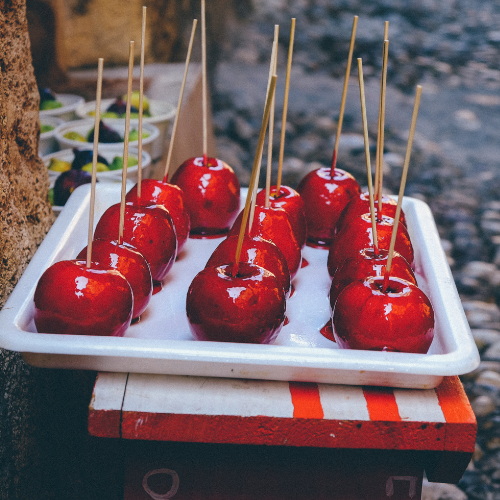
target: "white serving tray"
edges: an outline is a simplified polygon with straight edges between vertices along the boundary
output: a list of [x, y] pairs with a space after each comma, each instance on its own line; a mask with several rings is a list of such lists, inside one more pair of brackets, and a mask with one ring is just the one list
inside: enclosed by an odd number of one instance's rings
[[[39, 278], [46, 268], [60, 260], [74, 258], [87, 243], [88, 211], [91, 186], [85, 185], [75, 190], [26, 270], [0, 314], [0, 347], [21, 352], [26, 362], [39, 367], [125, 372], [299, 381], [356, 385], [371, 385], [426, 389], [439, 385], [443, 376], [464, 374], [476, 368], [479, 363], [479, 355], [470, 332], [439, 238], [430, 210], [426, 204], [416, 199], [405, 198], [403, 205], [415, 251], [416, 273], [420, 287], [427, 293], [434, 307], [436, 319], [435, 337], [428, 354], [419, 354], [342, 350], [318, 332], [330, 318], [328, 295], [330, 280], [326, 266], [327, 250], [305, 247], [303, 254], [309, 265], [299, 270], [294, 282], [295, 292], [287, 303], [288, 324], [284, 326], [274, 345], [256, 345], [197, 341], [191, 336], [185, 312], [186, 290], [194, 277], [202, 268], [221, 239], [189, 240], [166, 279], [163, 290], [154, 296], [140, 322], [130, 327], [123, 338], [60, 335], [36, 333], [33, 318], [33, 294]], [[120, 184], [97, 184], [95, 224], [108, 206], [119, 201]]]

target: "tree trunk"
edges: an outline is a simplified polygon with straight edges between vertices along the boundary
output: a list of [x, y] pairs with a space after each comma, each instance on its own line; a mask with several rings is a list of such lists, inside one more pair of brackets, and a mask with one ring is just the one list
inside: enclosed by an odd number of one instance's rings
[[[42, 500], [105, 498], [119, 498], [110, 492], [120, 482], [119, 475], [114, 478], [106, 473], [118, 473], [114, 466], [119, 462], [110, 443], [95, 442], [86, 434], [87, 413], [94, 373], [36, 369], [25, 364], [19, 354], [0, 349], [0, 500], [36, 498]], [[51, 225], [54, 217], [48, 201], [48, 173], [38, 155], [39, 119], [38, 112], [39, 98], [32, 65], [26, 18], [25, 0], [0, 1], [0, 87], [1, 91], [0, 110], [0, 308], [4, 304]]]

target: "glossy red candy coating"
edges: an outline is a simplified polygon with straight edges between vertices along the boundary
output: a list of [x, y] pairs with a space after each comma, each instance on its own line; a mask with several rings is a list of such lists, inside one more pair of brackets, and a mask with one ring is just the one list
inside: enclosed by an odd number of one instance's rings
[[105, 270], [86, 267], [86, 261], [69, 260], [55, 263], [44, 272], [37, 285], [34, 296], [34, 304], [35, 308], [34, 321], [38, 332], [60, 334], [104, 336], [123, 336], [132, 319], [133, 297], [131, 288], [127, 280], [117, 270]]
[[[336, 271], [343, 263], [348, 258], [365, 248], [373, 248], [373, 240], [371, 220], [369, 214], [365, 214], [353, 221], [340, 232], [336, 234], [334, 239], [330, 247], [327, 263], [329, 275], [333, 277]], [[395, 246], [395, 250], [405, 258], [412, 267], [414, 260], [414, 252], [407, 229], [399, 223], [398, 227]], [[394, 220], [389, 217], [383, 216], [382, 221], [377, 222], [377, 236], [379, 248], [389, 250], [393, 224]]]
[[388, 291], [382, 292], [384, 277], [372, 277], [362, 281], [353, 282], [341, 292], [337, 300], [333, 317], [334, 334], [338, 344], [343, 348], [414, 353], [426, 354], [432, 342], [434, 326], [434, 314], [432, 306], [426, 295], [416, 286], [400, 278], [390, 278]]
[[[162, 205], [153, 205], [146, 207], [139, 207], [127, 203], [125, 209], [125, 218], [123, 236], [123, 241], [131, 245], [144, 256], [149, 264], [153, 281], [162, 281], [166, 276], [175, 261], [177, 249], [177, 240], [173, 221], [167, 210]], [[94, 234], [95, 239], [115, 239], [118, 234], [120, 210], [120, 204], [115, 204], [107, 209], [97, 224]]]
[[[340, 231], [354, 219], [366, 213], [370, 213], [370, 204], [368, 192], [364, 192], [357, 196], [353, 197], [343, 210], [336, 225], [336, 232]], [[395, 216], [397, 205], [397, 201], [390, 197], [383, 195], [382, 198], [382, 215], [394, 218]], [[406, 226], [406, 220], [403, 211], [401, 210], [399, 222]], [[375, 203], [375, 214], [377, 214], [378, 201], [374, 199]]]
[[[291, 279], [286, 260], [282, 253], [276, 245], [269, 240], [265, 240], [260, 237], [253, 237], [245, 236], [243, 241], [240, 262], [245, 262], [262, 267], [274, 274], [284, 291], [286, 298], [289, 295], [291, 286]], [[221, 242], [209, 259], [205, 267], [211, 267], [234, 263], [238, 239], [238, 235], [232, 235]]]
[[[250, 236], [259, 236], [274, 243], [278, 247], [285, 257], [292, 280], [300, 268], [302, 258], [300, 247], [296, 240], [286, 212], [280, 208], [264, 207], [256, 205], [255, 207], [254, 218], [251, 229]], [[233, 226], [230, 231], [230, 235], [238, 235], [239, 233], [243, 212], [241, 212], [238, 216]]]
[[[92, 244], [92, 262], [95, 262], [98, 268], [107, 269], [114, 269], [120, 272], [128, 281], [132, 289], [134, 300], [134, 305], [132, 319], [138, 318], [146, 309], [152, 295], [153, 287], [151, 274], [149, 265], [144, 257], [133, 247], [126, 243], [119, 245], [117, 241], [101, 240], [95, 239]], [[78, 254], [77, 259], [86, 260], [87, 252], [87, 246]]]
[[[378, 255], [376, 255], [373, 248], [368, 249], [363, 249], [351, 257], [347, 258], [335, 273], [332, 282], [329, 295], [331, 310], [333, 311], [337, 298], [341, 291], [352, 282], [362, 280], [372, 276], [384, 276], [388, 258], [388, 250], [384, 249], [380, 249]], [[414, 273], [409, 264], [398, 252], [394, 252], [391, 267], [390, 276], [398, 277], [406, 280], [416, 285], [417, 284]]]
[[[304, 209], [304, 203], [299, 193], [290, 187], [281, 185], [279, 195], [276, 191], [276, 186], [272, 186], [270, 189], [269, 205], [274, 208], [283, 208], [287, 214], [296, 238], [301, 248], [303, 248], [305, 244], [307, 236], [307, 227]], [[256, 199], [257, 205], [265, 206], [266, 193], [264, 189], [259, 192]]]
[[177, 237], [178, 245], [177, 253], [179, 254], [189, 235], [190, 227], [190, 220], [189, 215], [184, 205], [183, 196], [183, 192], [178, 186], [153, 179], [143, 179], [141, 185], [141, 197], [140, 202], [137, 197], [137, 184], [126, 194], [126, 201], [139, 206], [156, 204], [164, 206], [170, 214], [174, 223]]
[[285, 297], [282, 288], [272, 273], [258, 266], [241, 262], [237, 277], [232, 276], [232, 264], [205, 268], [193, 280], [189, 288], [187, 296], [186, 309], [191, 331], [196, 339], [225, 342], [258, 343], [270, 343], [274, 341], [282, 327], [285, 319]]
[[204, 165], [203, 156], [186, 160], [177, 170], [171, 178], [171, 182], [181, 188], [184, 194], [184, 202], [191, 221], [191, 234], [206, 236], [225, 234], [233, 223], [240, 209], [240, 184], [234, 172], [229, 165], [218, 159], [212, 158], [207, 159], [207, 166]]
[[307, 241], [314, 245], [323, 246], [330, 245], [334, 237], [337, 221], [342, 211], [352, 197], [360, 194], [360, 187], [352, 175], [340, 169], [335, 169], [333, 179], [330, 174], [332, 169], [324, 167], [308, 173], [298, 185], [297, 190], [301, 196], [304, 203], [305, 213], [307, 224]]

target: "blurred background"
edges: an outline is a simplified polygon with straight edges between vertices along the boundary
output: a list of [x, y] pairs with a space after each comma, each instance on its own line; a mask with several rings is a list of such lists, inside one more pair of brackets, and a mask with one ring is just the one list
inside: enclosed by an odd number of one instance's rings
[[[475, 455], [459, 487], [447, 486], [428, 487], [424, 499], [500, 500], [500, 205], [500, 1], [483, 0], [336, 0], [211, 0], [207, 2], [208, 70], [215, 141], [218, 156], [234, 168], [243, 186], [248, 183], [264, 105], [274, 25], [280, 24], [274, 155], [276, 167], [291, 17], [297, 19], [291, 78], [283, 176], [283, 182], [294, 187], [307, 172], [331, 162], [353, 18], [359, 15], [354, 58], [363, 58], [371, 142], [375, 147], [384, 22], [389, 21], [389, 57], [384, 161], [385, 191], [398, 192], [416, 84], [422, 84], [423, 92], [406, 193], [430, 204], [482, 361], [478, 370], [462, 378], [478, 420], [479, 431]], [[74, 93], [92, 101], [96, 84], [75, 79], [76, 70], [94, 68], [98, 57], [105, 57], [106, 68], [126, 66], [129, 39], [140, 40], [142, 4], [148, 7], [146, 63], [183, 63], [193, 17], [199, 18], [199, 1], [83, 0], [27, 0], [27, 8], [34, 67], [39, 85], [63, 93]], [[364, 151], [356, 63], [353, 64], [339, 151], [339, 165], [352, 173], [362, 185], [366, 185]], [[124, 80], [109, 81], [103, 97], [114, 97], [123, 91]], [[199, 30], [192, 60], [200, 62]], [[135, 44], [138, 63], [140, 43]]]

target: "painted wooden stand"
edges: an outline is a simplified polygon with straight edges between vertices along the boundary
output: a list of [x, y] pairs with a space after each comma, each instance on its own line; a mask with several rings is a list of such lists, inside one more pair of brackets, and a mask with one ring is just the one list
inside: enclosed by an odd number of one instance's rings
[[424, 469], [430, 481], [457, 483], [464, 471], [473, 453], [476, 434], [476, 420], [458, 377], [446, 377], [440, 386], [431, 390], [413, 390], [304, 383], [136, 374], [100, 373], [97, 378], [89, 411], [89, 433], [94, 436], [127, 440], [124, 500], [157, 499], [297, 499], [375, 500], [382, 499], [420, 499]]

